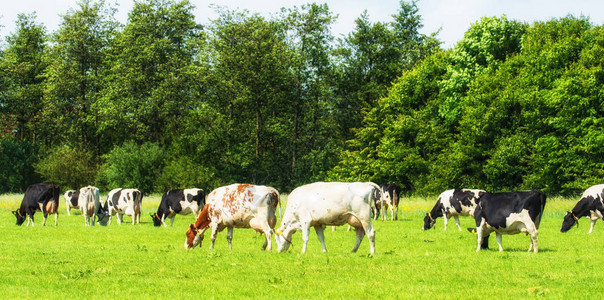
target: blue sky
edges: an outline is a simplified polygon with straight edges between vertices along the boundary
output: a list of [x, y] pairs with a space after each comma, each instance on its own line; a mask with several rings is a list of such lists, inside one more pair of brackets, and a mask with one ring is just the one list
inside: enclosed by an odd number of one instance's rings
[[[600, 25], [604, 24], [604, 1], [600, 0], [467, 0], [420, 0], [418, 4], [424, 25], [423, 33], [428, 34], [441, 28], [438, 38], [442, 40], [445, 48], [453, 47], [461, 38], [470, 25], [485, 16], [500, 16], [505, 13], [509, 18], [529, 23], [563, 17], [569, 14], [588, 16], [593, 23]], [[76, 7], [77, 0], [0, 0], [2, 4], [0, 11], [0, 36], [4, 37], [13, 32], [17, 14], [37, 12], [38, 22], [44, 24], [50, 32], [56, 31], [61, 21], [61, 15]], [[372, 21], [389, 21], [399, 7], [399, 0], [326, 0], [316, 0], [317, 3], [327, 3], [331, 11], [340, 16], [332, 28], [334, 35], [338, 36], [352, 32], [354, 25], [354, 21], [366, 9]], [[198, 22], [203, 24], [216, 17], [215, 13], [209, 7], [210, 3], [226, 6], [231, 9], [245, 9], [268, 16], [279, 11], [281, 7], [299, 6], [311, 2], [310, 0], [289, 0], [269, 1], [247, 0], [189, 0], [197, 7], [195, 13]], [[134, 0], [105, 0], [109, 3], [118, 3], [117, 19], [124, 24], [127, 20], [127, 14], [133, 6]]]

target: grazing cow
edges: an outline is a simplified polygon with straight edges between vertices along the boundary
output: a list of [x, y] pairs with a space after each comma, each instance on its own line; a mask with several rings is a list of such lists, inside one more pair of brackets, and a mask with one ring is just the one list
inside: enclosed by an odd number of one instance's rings
[[[112, 216], [117, 214], [117, 221], [120, 226], [122, 222], [124, 214], [132, 217], [132, 224], [140, 223], [140, 219], [142, 199], [142, 194], [140, 190], [136, 189], [126, 189], [118, 188], [110, 191], [103, 207], [103, 211], [108, 215], [108, 224], [111, 224], [111, 220]], [[107, 225], [102, 223], [101, 223], [103, 225]]]
[[93, 186], [89, 185], [80, 189], [79, 193], [78, 202], [79, 208], [83, 215], [85, 219], [85, 226], [95, 226], [95, 219], [98, 218], [101, 220], [105, 218], [105, 214], [101, 207], [99, 197], [99, 189]]
[[20, 208], [12, 212], [16, 216], [16, 225], [22, 225], [27, 216], [28, 220], [27, 226], [31, 225], [34, 226], [34, 215], [36, 211], [41, 211], [43, 214], [44, 220], [42, 225], [45, 226], [48, 214], [55, 214], [55, 227], [58, 223], [58, 211], [60, 190], [58, 186], [50, 183], [39, 183], [31, 185], [27, 188], [20, 206]]
[[67, 212], [70, 217], [70, 212], [72, 208], [79, 209], [78, 202], [79, 194], [79, 190], [69, 190], [64, 193], [64, 196], [66, 207]]
[[488, 248], [488, 237], [492, 231], [496, 232], [496, 237], [499, 247], [499, 251], [503, 251], [502, 242], [502, 234], [516, 234], [522, 232], [530, 236], [531, 242], [529, 250], [533, 249], [536, 254], [538, 251], [538, 229], [546, 201], [546, 196], [542, 191], [535, 190], [533, 191], [495, 193], [485, 193], [479, 200], [474, 212], [474, 216], [477, 228], [476, 229], [478, 246], [476, 251], [478, 252], [482, 248]]
[[218, 232], [222, 231], [224, 228], [228, 228], [227, 235], [229, 249], [232, 249], [232, 242], [233, 228], [251, 228], [265, 235], [265, 242], [261, 249], [265, 250], [268, 244], [268, 250], [272, 249], [271, 240], [276, 222], [275, 210], [279, 202], [279, 194], [277, 190], [271, 187], [246, 184], [232, 184], [232, 185], [221, 187], [214, 190], [208, 195], [207, 202], [194, 225], [192, 223], [186, 233], [185, 249], [191, 249], [201, 244], [204, 232], [211, 227], [211, 243], [210, 250], [214, 247], [215, 240]]
[[356, 242], [352, 251], [356, 252], [365, 234], [367, 235], [370, 245], [370, 254], [375, 252], [374, 238], [375, 234], [371, 221], [371, 203], [375, 197], [379, 197], [380, 186], [370, 182], [356, 182], [352, 183], [332, 182], [318, 182], [298, 187], [292, 191], [288, 198], [287, 205], [280, 228], [275, 236], [279, 252], [286, 251], [291, 244], [291, 237], [297, 230], [301, 230], [303, 242], [302, 253], [306, 251], [311, 226], [315, 228], [318, 238], [322, 245], [323, 252], [327, 252], [324, 240], [324, 229], [326, 225], [339, 226], [347, 223], [356, 229]]
[[201, 189], [193, 188], [191, 189], [182, 189], [170, 190], [163, 195], [156, 213], [151, 215], [155, 226], [159, 226], [163, 224], [166, 228], [165, 218], [169, 218], [171, 221], [171, 227], [173, 226], [173, 222], [176, 214], [186, 215], [194, 212], [196, 218], [205, 204], [205, 192]]
[[452, 189], [444, 191], [440, 194], [435, 205], [429, 213], [427, 213], [424, 219], [424, 223], [423, 230], [428, 230], [434, 226], [437, 218], [442, 216], [444, 220], [444, 230], [447, 230], [448, 220], [453, 216], [458, 229], [461, 230], [459, 219], [459, 216], [471, 216], [477, 204], [478, 198], [487, 192], [483, 190], [473, 189]]
[[387, 217], [387, 210], [390, 209], [391, 213], [391, 220], [398, 220], [398, 212], [399, 198], [401, 190], [400, 186], [395, 183], [391, 183], [389, 184], [385, 184], [380, 186], [381, 190], [381, 197], [377, 198], [374, 198], [374, 219], [377, 220], [380, 214], [380, 210], [383, 208], [382, 220], [385, 220]]
[[585, 190], [581, 198], [572, 210], [565, 215], [560, 232], [566, 232], [576, 223], [578, 228], [578, 219], [582, 217], [590, 217], [591, 221], [591, 226], [588, 233], [591, 234], [595, 224], [598, 219], [602, 219], [604, 214], [604, 207], [603, 203], [604, 199], [604, 184], [595, 185]]

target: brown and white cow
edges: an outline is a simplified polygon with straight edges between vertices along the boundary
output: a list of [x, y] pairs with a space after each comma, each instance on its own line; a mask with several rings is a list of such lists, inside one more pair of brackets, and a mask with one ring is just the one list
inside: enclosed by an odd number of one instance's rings
[[301, 230], [303, 242], [302, 253], [306, 251], [310, 231], [310, 227], [314, 227], [324, 252], [326, 252], [324, 237], [324, 226], [339, 226], [347, 223], [356, 229], [356, 242], [352, 251], [356, 252], [364, 236], [367, 235], [370, 245], [370, 253], [375, 253], [375, 246], [374, 242], [375, 234], [371, 220], [371, 203], [375, 197], [379, 197], [380, 187], [373, 182], [356, 182], [352, 183], [336, 182], [318, 182], [298, 187], [292, 191], [288, 198], [287, 205], [280, 228], [275, 235], [275, 239], [279, 252], [286, 251], [291, 244], [291, 237], [297, 230]]
[[271, 250], [271, 240], [276, 222], [275, 210], [279, 202], [279, 194], [277, 190], [271, 187], [247, 184], [234, 184], [215, 189], [208, 196], [206, 200], [206, 204], [199, 215], [195, 224], [191, 224], [186, 233], [186, 239], [184, 245], [185, 249], [191, 249], [201, 244], [204, 232], [211, 227], [211, 250], [214, 246], [217, 233], [227, 228], [227, 238], [230, 250], [232, 247], [233, 228], [251, 228], [264, 234], [266, 238], [262, 250], [266, 249]]
[[[142, 199], [142, 194], [140, 190], [136, 189], [126, 189], [118, 188], [110, 191], [103, 207], [103, 211], [108, 215], [108, 224], [111, 224], [111, 220], [112, 216], [117, 214], [117, 221], [120, 226], [123, 220], [123, 215], [127, 215], [132, 217], [132, 224], [140, 223], [140, 219]], [[104, 225], [106, 224], [100, 223]]]
[[95, 226], [95, 218], [98, 217], [102, 219], [101, 215], [102, 213], [99, 197], [99, 189], [93, 186], [89, 186], [83, 187], [79, 191], [78, 204], [80, 210], [85, 219], [85, 226]]

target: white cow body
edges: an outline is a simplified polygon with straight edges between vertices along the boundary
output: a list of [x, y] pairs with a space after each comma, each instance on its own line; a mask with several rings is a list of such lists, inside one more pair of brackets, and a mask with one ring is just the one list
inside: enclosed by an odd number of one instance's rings
[[275, 238], [280, 252], [287, 250], [291, 243], [291, 237], [297, 230], [301, 230], [303, 235], [303, 243], [302, 253], [306, 251], [310, 227], [314, 227], [325, 253], [326, 249], [323, 232], [326, 225], [336, 226], [348, 224], [355, 228], [357, 237], [353, 252], [357, 250], [366, 233], [369, 240], [371, 253], [375, 253], [374, 232], [371, 221], [371, 203], [381, 189], [376, 184], [369, 182], [356, 182], [352, 183], [334, 182], [318, 182], [299, 187], [293, 190], [289, 197], [281, 226]]
[[110, 225], [112, 216], [117, 214], [117, 218], [118, 224], [121, 224], [123, 220], [123, 215], [127, 215], [132, 217], [132, 224], [140, 223], [140, 218], [142, 199], [142, 192], [136, 189], [124, 189], [118, 188], [109, 192], [108, 197], [105, 203], [104, 208], [109, 215], [108, 222]]
[[80, 189], [80, 193], [78, 199], [78, 205], [81, 212], [85, 219], [85, 226], [90, 226], [88, 225], [95, 226], [95, 217], [100, 207], [99, 194], [99, 189], [93, 186], [88, 186]]
[[200, 244], [203, 239], [204, 232], [210, 227], [212, 231], [211, 236], [211, 250], [214, 246], [217, 233], [228, 227], [227, 238], [230, 250], [232, 247], [232, 240], [233, 228], [251, 228], [264, 234], [266, 238], [263, 248], [270, 250], [272, 246], [271, 241], [273, 231], [276, 221], [275, 211], [279, 201], [279, 194], [276, 189], [271, 187], [245, 184], [232, 184], [232, 185], [221, 187], [214, 190], [207, 196], [206, 203], [195, 224], [191, 224], [187, 234], [187, 239], [184, 245], [186, 249], [190, 249]]

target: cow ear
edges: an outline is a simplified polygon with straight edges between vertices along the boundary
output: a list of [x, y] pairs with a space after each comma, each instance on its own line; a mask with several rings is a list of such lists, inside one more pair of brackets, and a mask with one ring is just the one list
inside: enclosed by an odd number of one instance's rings
[[12, 211], [13, 215], [17, 216], [15, 215], [17, 215], [16, 211]]

